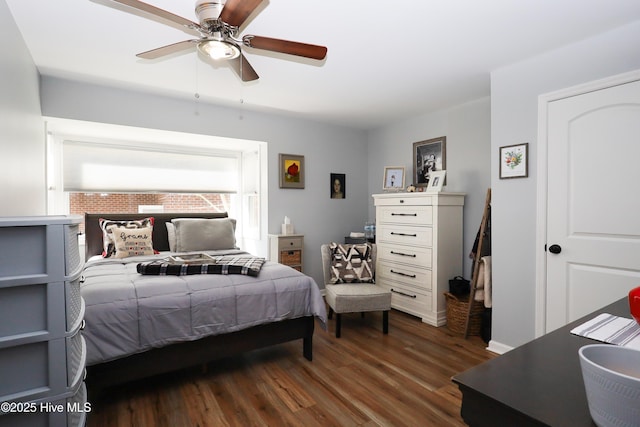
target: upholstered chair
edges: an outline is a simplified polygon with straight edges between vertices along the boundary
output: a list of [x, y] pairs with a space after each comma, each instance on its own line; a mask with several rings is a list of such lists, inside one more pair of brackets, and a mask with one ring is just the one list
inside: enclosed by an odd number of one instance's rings
[[[344, 267], [344, 263], [349, 261], [351, 254], [358, 258], [358, 253], [349, 252], [353, 250], [357, 251], [359, 245], [340, 245], [339, 250], [336, 244], [322, 244], [321, 249], [325, 289], [325, 296], [329, 309], [329, 320], [336, 312], [336, 321], [335, 334], [338, 339], [341, 335], [341, 314], [346, 313], [362, 313], [374, 311], [383, 311], [383, 333], [388, 334], [388, 317], [391, 306], [391, 295], [390, 291], [372, 282], [350, 282], [348, 278], [344, 280], [340, 278], [340, 268]], [[366, 281], [369, 277], [375, 279], [375, 263], [377, 250], [375, 244], [369, 244], [371, 248], [369, 265], [370, 275], [364, 274]], [[360, 266], [360, 262], [354, 261], [354, 265]]]

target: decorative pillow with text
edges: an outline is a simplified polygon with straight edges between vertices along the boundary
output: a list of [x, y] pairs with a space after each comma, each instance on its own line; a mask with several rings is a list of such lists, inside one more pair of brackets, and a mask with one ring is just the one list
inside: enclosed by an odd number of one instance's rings
[[110, 226], [110, 228], [115, 247], [115, 258], [123, 258], [144, 255], [153, 255], [154, 251], [152, 245], [152, 227], [140, 228], [131, 228], [119, 226]]

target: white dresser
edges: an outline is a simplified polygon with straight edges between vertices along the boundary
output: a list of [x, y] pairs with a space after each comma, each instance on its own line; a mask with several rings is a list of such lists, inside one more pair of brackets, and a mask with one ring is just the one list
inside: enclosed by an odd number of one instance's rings
[[423, 322], [439, 327], [446, 323], [446, 305], [444, 293], [448, 291], [448, 280], [463, 273], [463, 215], [464, 193], [389, 193], [373, 195], [376, 212], [376, 239], [377, 247], [376, 282], [392, 292], [392, 308], [420, 317]]
[[86, 347], [81, 331], [84, 313], [84, 303], [80, 293], [80, 280], [82, 265], [78, 242], [78, 234], [81, 217], [59, 216], [0, 218], [0, 426], [47, 426], [56, 427], [85, 425], [86, 414], [89, 410], [84, 382]]

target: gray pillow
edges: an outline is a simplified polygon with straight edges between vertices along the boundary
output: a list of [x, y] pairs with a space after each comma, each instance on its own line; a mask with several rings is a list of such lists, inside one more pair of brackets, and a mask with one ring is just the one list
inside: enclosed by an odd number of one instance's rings
[[176, 218], [171, 221], [175, 226], [176, 245], [175, 252], [183, 252], [205, 250], [236, 249], [235, 228], [236, 220], [228, 218], [208, 219], [180, 218]]
[[176, 251], [176, 236], [175, 225], [171, 222], [167, 222], [165, 223], [167, 230], [167, 235], [168, 239], [169, 249], [172, 253]]

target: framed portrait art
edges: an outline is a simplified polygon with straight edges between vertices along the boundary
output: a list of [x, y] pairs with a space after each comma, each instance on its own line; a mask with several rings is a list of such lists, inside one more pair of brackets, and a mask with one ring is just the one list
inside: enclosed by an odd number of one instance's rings
[[338, 173], [330, 173], [330, 198], [335, 199], [344, 199], [346, 196], [346, 175]]
[[446, 136], [440, 137], [413, 143], [413, 184], [417, 187], [427, 187], [429, 183], [429, 179], [432, 172], [446, 170]]
[[383, 191], [400, 191], [404, 189], [405, 171], [405, 167], [385, 167], [384, 172]]
[[300, 155], [284, 154], [279, 154], [279, 184], [280, 188], [304, 189], [305, 185], [304, 175], [305, 173], [304, 156]]
[[499, 179], [520, 178], [528, 177], [528, 143], [527, 143], [513, 145], [500, 147], [499, 151], [500, 171]]

